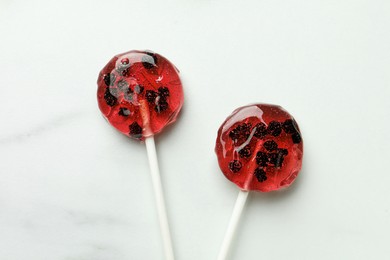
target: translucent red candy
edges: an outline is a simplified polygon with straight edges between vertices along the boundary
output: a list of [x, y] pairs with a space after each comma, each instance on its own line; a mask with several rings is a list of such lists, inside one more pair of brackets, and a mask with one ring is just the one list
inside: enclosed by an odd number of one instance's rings
[[110, 60], [100, 73], [97, 81], [98, 87], [97, 95], [99, 107], [103, 115], [111, 125], [124, 134], [135, 139], [143, 140], [145, 138], [160, 132], [165, 126], [175, 121], [180, 110], [183, 104], [183, 94], [182, 85], [176, 67], [164, 57], [156, 53], [149, 51], [131, 51], [116, 56]]
[[285, 110], [280, 106], [265, 104], [257, 104], [242, 107], [235, 110], [225, 121], [219, 129], [215, 149], [220, 167], [225, 176], [243, 190], [252, 190], [264, 192], [268, 192], [289, 186], [296, 178], [301, 168], [303, 153], [303, 144], [299, 128], [293, 117]]

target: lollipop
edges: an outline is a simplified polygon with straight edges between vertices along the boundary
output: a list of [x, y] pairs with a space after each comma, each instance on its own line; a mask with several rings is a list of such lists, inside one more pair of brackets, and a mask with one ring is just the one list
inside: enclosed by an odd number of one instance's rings
[[112, 126], [122, 133], [134, 139], [145, 141], [157, 205], [160, 226], [162, 234], [166, 259], [174, 259], [171, 239], [165, 206], [154, 139], [154, 135], [162, 131], [164, 127], [175, 121], [183, 103], [183, 94], [182, 85], [176, 67], [165, 58], [159, 54], [149, 51], [130, 51], [116, 56], [110, 60], [100, 73], [97, 81], [98, 87], [97, 94], [99, 107], [103, 115]]
[[226, 259], [229, 249], [231, 243], [247, 198], [250, 191], [268, 192], [278, 190], [287, 187], [292, 184], [301, 169], [303, 153], [303, 144], [299, 128], [293, 117], [285, 110], [280, 106], [265, 104], [256, 104], [238, 108], [229, 116], [221, 126], [218, 131], [215, 150], [220, 168], [225, 177], [237, 185], [240, 189], [239, 193], [227, 231], [219, 253], [218, 260]]

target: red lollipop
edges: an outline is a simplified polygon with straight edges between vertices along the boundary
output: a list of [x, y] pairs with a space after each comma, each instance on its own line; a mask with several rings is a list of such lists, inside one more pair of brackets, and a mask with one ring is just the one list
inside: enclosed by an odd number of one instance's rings
[[183, 94], [182, 85], [176, 67], [164, 57], [156, 53], [149, 51], [131, 51], [116, 56], [110, 60], [108, 64], [101, 70], [98, 80], [98, 105], [103, 115], [111, 125], [124, 134], [133, 138], [142, 140], [155, 134], [160, 132], [165, 126], [175, 121], [178, 114], [183, 104]]
[[299, 128], [293, 117], [285, 110], [280, 106], [265, 104], [256, 104], [238, 108], [226, 119], [219, 129], [216, 144], [215, 151], [217, 155], [220, 168], [224, 175], [241, 189], [238, 196], [224, 241], [218, 258], [219, 260], [226, 259], [231, 242], [241, 214], [245, 204], [249, 191], [256, 191], [267, 192], [281, 189], [290, 185], [296, 178], [301, 168], [303, 153], [303, 142]]
[[154, 140], [154, 134], [161, 132], [164, 127], [175, 121], [180, 110], [183, 104], [183, 94], [182, 85], [176, 67], [164, 57], [156, 53], [149, 51], [130, 51], [116, 56], [110, 60], [106, 66], [101, 71], [97, 82], [98, 88], [97, 94], [99, 107], [103, 115], [109, 123], [122, 133], [132, 138], [140, 140], [145, 140], [157, 206], [161, 231], [163, 239], [166, 259], [173, 260], [174, 256], [162, 188]]

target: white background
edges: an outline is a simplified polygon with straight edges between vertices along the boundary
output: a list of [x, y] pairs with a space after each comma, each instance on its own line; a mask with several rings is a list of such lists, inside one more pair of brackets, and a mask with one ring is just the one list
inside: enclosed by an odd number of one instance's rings
[[248, 201], [232, 251], [231, 259], [390, 259], [390, 173], [389, 169], [390, 93], [390, 1], [319, 1], [206, 1], [32, 1], [0, 0], [0, 260], [92, 260], [163, 259], [163, 254], [146, 154], [144, 145], [119, 134], [102, 119], [96, 103], [96, 81], [99, 71], [114, 55], [133, 49], [151, 49], [167, 57], [180, 69], [185, 93], [185, 104], [178, 121], [156, 139], [169, 216], [177, 259], [200, 260], [215, 259], [239, 190], [220, 173], [214, 152], [214, 144], [218, 127], [235, 108], [249, 103], [262, 102], [279, 104], [295, 116], [301, 128], [305, 144], [304, 165], [298, 180], [286, 191], [267, 194], [253, 193]]

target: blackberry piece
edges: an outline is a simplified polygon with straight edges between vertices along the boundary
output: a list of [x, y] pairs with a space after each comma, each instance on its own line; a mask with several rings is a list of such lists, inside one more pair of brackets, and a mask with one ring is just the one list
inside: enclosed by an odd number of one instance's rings
[[106, 88], [106, 90], [104, 94], [104, 98], [108, 106], [113, 107], [117, 102], [117, 98], [113, 95], [110, 93], [110, 88]]
[[260, 168], [256, 168], [254, 172], [254, 174], [256, 178], [259, 182], [263, 182], [267, 180], [266, 171], [265, 173], [264, 169]]
[[129, 131], [130, 136], [134, 138], [139, 139], [142, 137], [142, 128], [137, 122], [133, 122], [129, 127], [130, 133]]
[[165, 98], [169, 96], [170, 94], [169, 89], [166, 87], [159, 87], [158, 90], [160, 96]]
[[261, 123], [256, 124], [255, 127], [256, 129], [254, 135], [255, 137], [261, 139], [267, 135], [267, 128], [265, 124], [261, 122]]
[[282, 127], [284, 131], [288, 134], [292, 134], [297, 132], [297, 128], [295, 122], [291, 119], [287, 119], [284, 123], [283, 121]]
[[267, 166], [268, 162], [268, 157], [266, 153], [264, 152], [259, 151], [258, 153], [257, 151], [256, 158], [256, 162], [259, 166], [263, 167]]
[[118, 114], [122, 116], [129, 116], [131, 114], [129, 109], [122, 107], [120, 107]]
[[156, 108], [154, 108], [157, 113], [160, 113], [168, 109], [169, 106], [167, 101], [163, 98], [160, 98], [157, 105], [154, 107]]
[[238, 152], [241, 158], [249, 158], [251, 156], [251, 152], [250, 147], [251, 146], [247, 145], [244, 147]]
[[134, 92], [137, 94], [141, 94], [144, 90], [144, 87], [141, 85], [136, 85], [134, 88]]
[[291, 137], [294, 144], [299, 144], [302, 140], [300, 133], [297, 132], [293, 134], [292, 133]]
[[235, 142], [237, 141], [240, 135], [239, 131], [235, 128], [236, 129], [231, 130], [229, 134], [229, 137]]
[[276, 142], [272, 140], [269, 140], [263, 143], [263, 147], [268, 151], [273, 151], [277, 149], [278, 148], [278, 144]]
[[233, 173], [237, 173], [242, 167], [242, 166], [241, 162], [237, 160], [232, 160], [234, 161], [229, 162], [229, 168]]
[[268, 125], [267, 132], [272, 135], [276, 137], [280, 135], [282, 131], [282, 127], [280, 122], [275, 121], [271, 121]]
[[156, 94], [158, 93], [152, 90], [147, 90], [145, 96], [145, 97], [148, 102], [148, 103], [153, 104], [154, 104], [156, 99], [158, 95]]
[[243, 140], [247, 140], [248, 136], [249, 137], [251, 133], [251, 127], [252, 127], [251, 123], [245, 123], [240, 126], [239, 125], [239, 129], [243, 138], [245, 139]]
[[251, 131], [251, 124], [249, 123], [244, 123], [240, 125], [239, 125], [229, 133], [229, 136], [233, 141], [236, 144], [242, 143], [246, 141], [250, 135]]
[[268, 155], [267, 155], [269, 159], [270, 164], [275, 165], [277, 164], [278, 154], [279, 153], [268, 153]]
[[277, 152], [275, 153], [269, 153], [268, 156], [269, 163], [274, 165], [275, 167], [279, 168], [281, 167], [284, 160], [284, 155], [281, 153]]
[[105, 74], [103, 77], [104, 83], [107, 85], [105, 86], [110, 86], [111, 81], [110, 78], [110, 74]]
[[109, 73], [110, 74], [105, 74], [103, 77], [103, 79], [106, 85], [106, 86], [110, 87], [108, 86], [113, 86], [116, 79], [116, 78], [115, 74]]
[[147, 53], [146, 55], [142, 56], [141, 61], [144, 68], [149, 70], [157, 66], [157, 56], [155, 54], [151, 53]]
[[282, 154], [284, 156], [288, 155], [288, 150], [284, 148], [281, 148], [277, 149], [278, 153]]
[[251, 131], [251, 127], [252, 127], [251, 123], [245, 123], [240, 126], [238, 127], [241, 129], [242, 133], [247, 134], [245, 135], [250, 135]]

